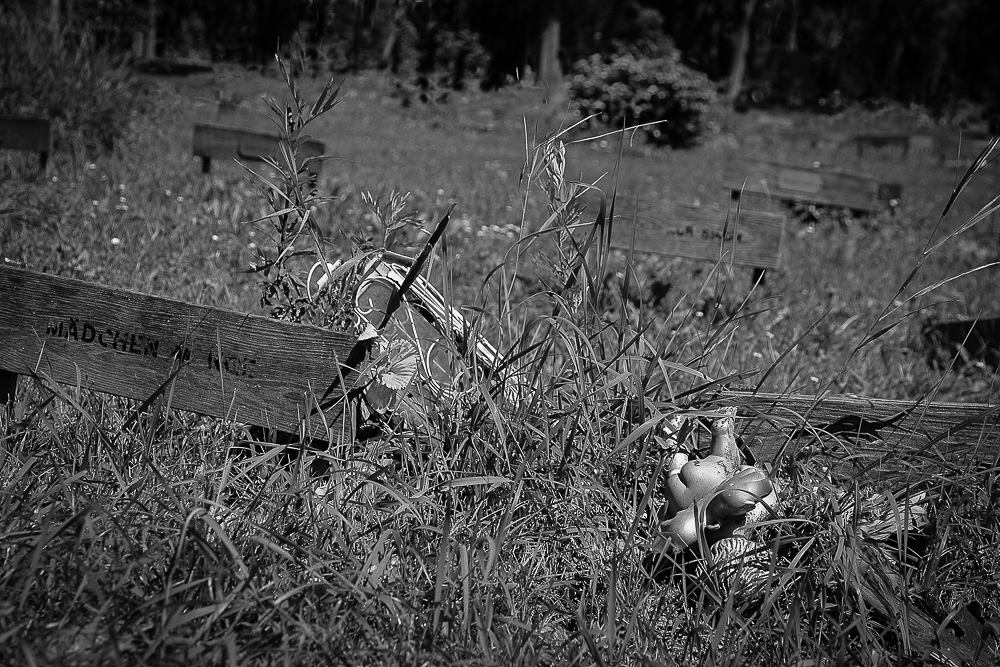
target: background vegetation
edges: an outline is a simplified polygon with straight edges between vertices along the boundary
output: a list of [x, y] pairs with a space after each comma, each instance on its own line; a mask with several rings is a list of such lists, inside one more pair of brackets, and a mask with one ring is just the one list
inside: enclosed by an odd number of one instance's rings
[[[721, 103], [706, 109], [703, 140], [691, 150], [665, 151], [615, 136], [586, 140], [593, 131], [564, 134], [565, 148], [545, 137], [575, 121], [525, 85], [451, 92], [448, 103], [402, 105], [397, 79], [366, 71], [345, 77], [343, 101], [311, 126], [336, 158], [325, 165], [311, 219], [325, 237], [328, 257], [345, 259], [383, 245], [387, 225], [403, 223], [390, 248], [411, 255], [454, 203], [456, 210], [426, 275], [504, 350], [522, 352], [516, 367], [529, 379], [510, 397], [478, 376], [467, 356], [456, 352], [453, 391], [443, 395], [421, 377], [379, 436], [296, 457], [294, 447], [253, 440], [245, 426], [181, 413], [133, 418], [136, 405], [76, 388], [23, 381], [11, 411], [0, 416], [0, 658], [11, 664], [833, 664], [936, 663], [934, 656], [910, 653], [908, 619], [920, 609], [939, 622], [961, 609], [997, 623], [996, 460], [955, 459], [929, 450], [872, 487], [820, 456], [771, 460], [787, 500], [759, 537], [766, 545], [769, 586], [763, 598], [743, 599], [707, 559], [651, 564], [666, 455], [676, 446], [658, 426], [678, 414], [695, 418], [713, 415], [712, 383], [737, 374], [776, 393], [834, 391], [901, 399], [996, 400], [995, 369], [978, 363], [950, 372], [928, 366], [920, 329], [924, 319], [993, 314], [998, 231], [989, 207], [998, 186], [993, 168], [979, 171], [946, 217], [938, 217], [972, 156], [949, 168], [932, 157], [825, 147], [807, 150], [776, 137], [760, 114], [737, 114]], [[61, 66], [75, 51], [55, 44], [48, 29], [27, 21], [18, 25], [52, 94], [27, 95], [15, 111], [75, 89], [92, 114], [112, 118], [113, 144], [55, 152], [48, 174], [38, 174], [35, 156], [4, 152], [0, 158], [0, 255], [41, 271], [248, 312], [260, 312], [260, 277], [246, 271], [261, 249], [271, 250], [267, 224], [248, 224], [271, 209], [237, 165], [218, 165], [207, 178], [189, 152], [192, 122], [218, 120], [267, 129], [261, 94], [290, 102], [285, 81], [229, 63], [186, 77], [141, 76], [82, 46], [83, 70]], [[598, 181], [605, 191], [725, 207], [722, 164], [737, 155], [840, 166], [902, 183], [901, 207], [860, 220], [841, 211], [792, 210], [781, 268], [752, 290], [749, 270], [638, 254], [577, 252], [567, 234], [574, 183]], [[872, 538], [872, 525], [849, 507], [864, 495], [927, 493], [928, 524], [890, 540]], [[932, 127], [924, 110], [890, 104], [874, 112], [855, 105], [830, 118], [791, 112], [799, 126], [839, 131]], [[871, 450], [846, 440], [826, 442], [841, 457], [871, 468]], [[996, 432], [968, 435], [985, 451], [996, 451]], [[524, 240], [552, 216], [556, 223], [529, 248]], [[987, 213], [975, 226], [962, 227], [985, 205]], [[67, 120], [63, 137], [87, 131]], [[932, 254], [923, 250], [962, 229]], [[21, 47], [3, 41], [3, 58]], [[580, 220], [599, 217], [591, 205]]]

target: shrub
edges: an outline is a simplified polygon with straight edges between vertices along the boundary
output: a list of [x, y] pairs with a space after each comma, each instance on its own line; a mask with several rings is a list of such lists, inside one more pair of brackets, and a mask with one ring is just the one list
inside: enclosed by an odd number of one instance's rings
[[64, 30], [55, 32], [20, 13], [0, 10], [0, 113], [46, 116], [53, 122], [57, 146], [67, 143], [90, 152], [96, 149], [110, 150], [118, 137], [127, 130], [129, 114], [138, 107], [139, 95], [126, 64], [115, 64], [108, 54], [97, 49], [89, 33]]
[[664, 54], [652, 57], [631, 53], [597, 54], [576, 63], [569, 85], [574, 111], [583, 116], [595, 116], [595, 121], [612, 128], [658, 121], [667, 121], [642, 129], [649, 141], [655, 144], [683, 147], [693, 144], [705, 127], [705, 115], [714, 96], [714, 89], [707, 76], [680, 63], [680, 53], [674, 48]]

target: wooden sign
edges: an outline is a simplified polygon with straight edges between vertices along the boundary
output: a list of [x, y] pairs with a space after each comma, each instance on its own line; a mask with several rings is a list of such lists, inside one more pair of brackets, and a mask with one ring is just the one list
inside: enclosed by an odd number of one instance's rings
[[982, 133], [969, 132], [940, 139], [935, 145], [935, 151], [938, 157], [944, 165], [951, 166], [966, 167], [972, 163], [987, 146], [992, 137]]
[[40, 157], [40, 168], [45, 171], [49, 154], [52, 150], [52, 144], [51, 125], [49, 119], [34, 117], [12, 116], [0, 116], [0, 149], [34, 152], [38, 152]]
[[771, 213], [741, 211], [737, 220], [735, 208], [727, 210], [714, 207], [687, 205], [669, 202], [639, 202], [638, 208], [624, 198], [616, 201], [616, 212], [611, 241], [612, 247], [627, 250], [634, 246], [636, 251], [705, 261], [729, 263], [763, 269], [775, 269], [779, 267], [785, 220], [784, 216]]
[[757, 115], [757, 122], [762, 125], [768, 126], [774, 128], [781, 128], [788, 129], [794, 127], [794, 119], [788, 116], [784, 116], [763, 112]]
[[304, 431], [325, 440], [330, 432], [335, 440], [350, 438], [345, 416], [345, 388], [351, 388], [362, 355], [353, 335], [94, 285], [86, 282], [0, 266], [0, 370], [4, 371], [8, 394], [13, 375], [33, 375], [143, 402], [164, 392], [174, 408], [295, 433]]
[[776, 135], [780, 139], [789, 143], [804, 144], [814, 148], [825, 148], [836, 149], [850, 142], [851, 137], [848, 133], [827, 131], [793, 130], [783, 131]]
[[725, 178], [734, 198], [738, 198], [742, 192], [768, 196], [779, 200], [827, 206], [843, 207], [862, 212], [873, 212], [880, 204], [885, 205], [901, 196], [902, 187], [896, 184], [882, 183], [872, 178], [840, 172], [772, 163], [743, 160], [734, 160], [727, 165]]
[[970, 362], [980, 361], [995, 368], [1000, 368], [1000, 318], [987, 318], [973, 320], [933, 323], [924, 327], [922, 333], [925, 340], [931, 348], [931, 362], [935, 365], [945, 367], [953, 361], [960, 367]]
[[[211, 169], [211, 159], [216, 158], [230, 160], [237, 159], [243, 161], [260, 161], [265, 157], [280, 157], [279, 138], [275, 135], [216, 125], [202, 124], [194, 124], [193, 154], [202, 158], [202, 172], [209, 173]], [[324, 154], [326, 148], [322, 142], [310, 140], [303, 143], [300, 148], [304, 157], [316, 157]], [[312, 164], [312, 175], [317, 175], [323, 163], [317, 161]]]

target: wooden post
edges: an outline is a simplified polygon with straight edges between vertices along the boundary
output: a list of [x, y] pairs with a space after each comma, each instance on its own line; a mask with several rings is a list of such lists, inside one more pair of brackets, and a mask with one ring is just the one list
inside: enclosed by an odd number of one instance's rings
[[0, 405], [5, 405], [9, 408], [11, 408], [14, 400], [18, 378], [17, 374], [12, 372], [0, 369]]

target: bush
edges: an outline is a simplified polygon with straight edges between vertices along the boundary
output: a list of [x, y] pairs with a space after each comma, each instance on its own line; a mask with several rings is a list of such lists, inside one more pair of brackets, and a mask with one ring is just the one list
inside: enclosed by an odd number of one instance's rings
[[106, 52], [96, 49], [90, 33], [65, 30], [55, 32], [21, 13], [0, 10], [0, 113], [44, 116], [52, 120], [57, 146], [68, 144], [88, 151], [113, 149], [114, 142], [128, 127], [128, 118], [139, 102], [139, 91], [126, 64], [115, 64]]
[[692, 145], [704, 130], [705, 116], [714, 97], [714, 88], [707, 76], [682, 64], [678, 50], [672, 49], [662, 55], [652, 57], [626, 53], [592, 56], [575, 64], [569, 87], [574, 110], [583, 116], [595, 115], [595, 121], [614, 128], [657, 121], [667, 121], [643, 129], [649, 141], [655, 144], [682, 147]]

